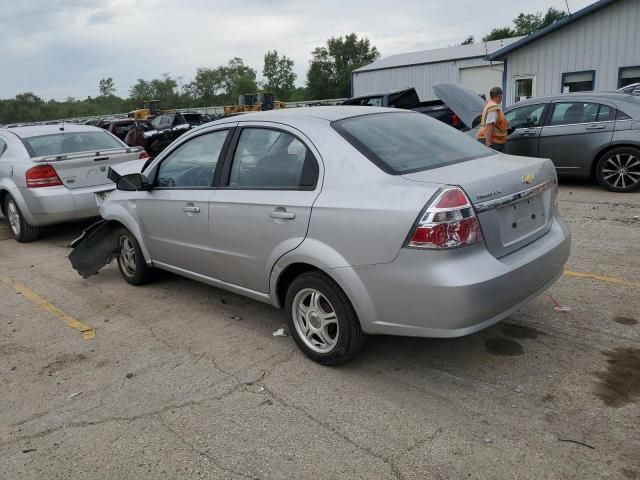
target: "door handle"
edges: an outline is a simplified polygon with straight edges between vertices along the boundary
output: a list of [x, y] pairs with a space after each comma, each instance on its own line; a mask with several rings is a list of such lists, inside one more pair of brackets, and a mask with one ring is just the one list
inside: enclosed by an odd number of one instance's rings
[[295, 217], [295, 213], [293, 212], [289, 212], [282, 208], [283, 209], [277, 209], [269, 213], [269, 217], [276, 219], [294, 219]]
[[586, 127], [586, 130], [601, 130], [605, 129], [605, 125], [591, 125]]
[[534, 136], [538, 134], [538, 131], [536, 130], [526, 130], [521, 133], [521, 136]]
[[184, 206], [182, 210], [185, 212], [190, 213], [198, 213], [200, 212], [200, 208], [196, 206]]

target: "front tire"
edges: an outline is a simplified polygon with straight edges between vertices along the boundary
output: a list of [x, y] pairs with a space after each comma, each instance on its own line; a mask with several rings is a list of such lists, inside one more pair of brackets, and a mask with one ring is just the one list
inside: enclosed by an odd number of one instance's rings
[[631, 192], [637, 189], [640, 184], [640, 150], [629, 147], [615, 148], [605, 153], [599, 160], [596, 166], [595, 176], [599, 184], [608, 190], [614, 192]]
[[31, 225], [25, 219], [13, 197], [8, 194], [5, 199], [4, 210], [14, 239], [21, 243], [31, 242], [37, 239], [40, 232], [39, 228]]
[[287, 292], [285, 304], [288, 320], [289, 330], [298, 347], [311, 359], [323, 365], [337, 365], [347, 362], [358, 354], [364, 346], [366, 335], [362, 330], [356, 314], [346, 295], [334, 281], [320, 272], [309, 272], [301, 275], [292, 282]]
[[138, 242], [133, 234], [128, 230], [123, 228], [118, 237], [118, 252], [117, 261], [118, 267], [122, 276], [125, 281], [133, 285], [141, 285], [151, 281], [153, 273], [153, 269], [147, 265]]

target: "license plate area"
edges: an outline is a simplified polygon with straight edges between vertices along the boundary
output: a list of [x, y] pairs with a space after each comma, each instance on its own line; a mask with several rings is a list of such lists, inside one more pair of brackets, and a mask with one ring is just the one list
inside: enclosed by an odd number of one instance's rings
[[107, 190], [109, 191], [96, 192], [95, 194], [96, 202], [98, 207], [102, 205], [109, 195], [113, 190]]
[[501, 207], [497, 211], [499, 221], [500, 229], [501, 242], [504, 247], [520, 241], [528, 236], [544, 227], [547, 222], [544, 206], [543, 195], [539, 194], [518, 202]]

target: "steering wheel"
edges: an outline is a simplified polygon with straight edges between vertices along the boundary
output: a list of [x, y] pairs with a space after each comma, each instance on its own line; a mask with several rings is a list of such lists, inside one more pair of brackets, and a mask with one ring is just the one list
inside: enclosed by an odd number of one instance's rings
[[206, 167], [202, 166], [196, 166], [189, 169], [183, 173], [180, 177], [180, 184], [187, 186], [210, 186], [211, 182], [210, 170]]

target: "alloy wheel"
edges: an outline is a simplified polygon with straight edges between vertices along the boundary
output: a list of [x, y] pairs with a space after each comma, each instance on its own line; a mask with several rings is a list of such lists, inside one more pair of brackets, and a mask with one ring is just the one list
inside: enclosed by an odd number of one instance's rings
[[336, 311], [326, 297], [316, 289], [306, 288], [297, 293], [292, 304], [292, 315], [297, 332], [306, 345], [314, 351], [320, 353], [326, 353], [332, 350], [338, 341], [339, 333], [339, 326]]
[[602, 179], [608, 184], [616, 188], [627, 188], [635, 186], [640, 183], [640, 159], [632, 154], [619, 153], [611, 156], [605, 161], [602, 170]]
[[20, 214], [18, 210], [17, 206], [12, 198], [7, 204], [7, 214], [10, 226], [15, 236], [18, 237], [20, 236]]
[[136, 272], [136, 255], [134, 243], [132, 241], [126, 234], [120, 237], [120, 253], [118, 260], [121, 266], [124, 273], [128, 276], [134, 276]]

